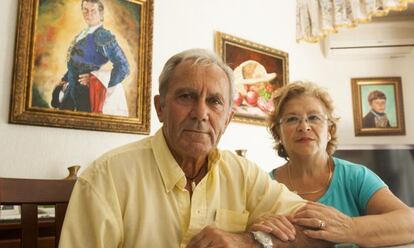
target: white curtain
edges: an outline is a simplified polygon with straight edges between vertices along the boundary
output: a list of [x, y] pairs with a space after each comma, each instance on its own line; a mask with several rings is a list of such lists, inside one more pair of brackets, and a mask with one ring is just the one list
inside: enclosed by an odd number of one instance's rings
[[414, 0], [297, 0], [296, 25], [296, 35], [297, 41], [318, 42], [330, 33], [337, 32], [338, 28], [343, 27], [354, 27], [359, 23], [365, 23], [370, 21], [372, 16], [386, 16], [390, 10], [397, 11], [401, 11], [406, 10], [409, 2], [414, 2]]

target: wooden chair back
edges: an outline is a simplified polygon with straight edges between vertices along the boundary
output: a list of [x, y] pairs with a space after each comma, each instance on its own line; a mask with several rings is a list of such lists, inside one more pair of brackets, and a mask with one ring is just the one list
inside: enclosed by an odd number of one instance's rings
[[20, 222], [21, 236], [21, 248], [37, 248], [39, 234], [38, 211], [38, 205], [55, 205], [54, 233], [55, 237], [54, 246], [58, 248], [59, 239], [67, 206], [69, 201], [72, 190], [76, 180], [54, 180], [32, 179], [0, 178], [0, 205], [21, 205], [21, 218]]

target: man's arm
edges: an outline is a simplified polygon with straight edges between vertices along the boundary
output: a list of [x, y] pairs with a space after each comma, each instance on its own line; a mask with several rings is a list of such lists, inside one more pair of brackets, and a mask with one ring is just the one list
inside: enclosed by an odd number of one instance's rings
[[111, 72], [110, 80], [108, 86], [108, 87], [112, 87], [122, 82], [129, 73], [130, 73], [129, 64], [125, 55], [123, 51], [119, 45], [114, 35], [104, 28], [99, 28], [95, 33], [95, 40], [96, 44], [100, 47], [100, 52], [112, 62], [113, 68]]
[[[206, 247], [248, 248], [260, 248], [263, 246], [255, 240], [253, 235], [251, 232], [235, 233], [226, 232], [217, 228], [210, 226], [208, 226], [199, 233], [192, 238], [187, 247], [187, 248]], [[291, 241], [282, 241], [271, 235], [274, 248], [288, 248], [292, 247], [299, 248], [320, 248], [331, 247], [334, 245], [331, 243], [326, 241], [308, 238], [303, 232], [305, 230], [299, 226], [295, 226], [296, 230], [297, 230], [296, 239]]]
[[[303, 199], [299, 196], [288, 190], [286, 186], [275, 181], [270, 178], [267, 173], [263, 172], [256, 167], [251, 167], [249, 163], [245, 166], [251, 170], [246, 173], [248, 177], [247, 183], [248, 187], [247, 209], [250, 213], [248, 225], [252, 225], [257, 220], [262, 217], [267, 218], [271, 218], [272, 215], [287, 216], [292, 215], [306, 204], [307, 201]], [[303, 233], [304, 229], [295, 225], [294, 227], [296, 234], [294, 239], [288, 238], [289, 241], [282, 241], [282, 236], [274, 236], [273, 240], [276, 247], [329, 247], [333, 245], [328, 242], [309, 238]], [[267, 231], [270, 233], [273, 231]]]
[[130, 73], [129, 64], [123, 51], [114, 37], [114, 40], [106, 46], [105, 47], [109, 60], [113, 63], [113, 68], [111, 72], [111, 77], [108, 86], [109, 87], [115, 86], [117, 84], [123, 81], [128, 74]]
[[123, 236], [122, 217], [117, 210], [117, 204], [108, 204], [108, 201], [114, 194], [113, 188], [107, 187], [106, 195], [102, 195], [94, 188], [84, 178], [80, 177], [77, 181], [73, 190], [65, 217], [59, 244], [59, 248], [86, 247], [98, 247], [105, 248], [122, 246]]
[[306, 229], [298, 225], [294, 225], [296, 230], [296, 235], [295, 240], [291, 241], [282, 241], [278, 239], [272, 235], [273, 245], [274, 243], [274, 248], [281, 248], [298, 247], [298, 248], [302, 247], [311, 248], [315, 247], [316, 248], [333, 247], [334, 243], [319, 239], [314, 239], [310, 238], [304, 234], [304, 230]]

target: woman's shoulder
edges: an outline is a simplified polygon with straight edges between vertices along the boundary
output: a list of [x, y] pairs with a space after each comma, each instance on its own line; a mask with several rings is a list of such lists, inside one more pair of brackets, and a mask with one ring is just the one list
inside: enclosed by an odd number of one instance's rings
[[382, 185], [385, 184], [379, 176], [369, 168], [364, 165], [356, 163], [346, 160], [338, 158], [332, 158], [334, 159], [336, 174], [338, 174], [338, 178], [341, 178], [342, 181], [354, 185], [360, 183], [362, 184], [368, 182], [371, 184], [378, 183]]
[[362, 170], [367, 167], [366, 166], [347, 160], [336, 157], [333, 157], [334, 165], [335, 163], [335, 168], [338, 168], [349, 171], [355, 171]]
[[370, 171], [365, 165], [359, 164], [348, 160], [340, 159], [342, 158], [333, 157], [334, 165], [335, 165], [335, 169], [341, 176], [342, 177], [348, 177], [346, 178], [362, 176], [363, 175], [370, 172]]
[[286, 175], [286, 164], [279, 166], [275, 168], [269, 172], [268, 173], [271, 178], [280, 182], [282, 177], [282, 180]]

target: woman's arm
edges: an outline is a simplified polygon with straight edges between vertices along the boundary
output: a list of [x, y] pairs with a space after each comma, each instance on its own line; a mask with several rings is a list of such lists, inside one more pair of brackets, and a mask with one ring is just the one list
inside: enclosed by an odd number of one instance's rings
[[[347, 216], [335, 209], [316, 202], [310, 202], [304, 207], [297, 212], [292, 222], [310, 229], [304, 232], [308, 237], [326, 240], [337, 243], [354, 243], [360, 246], [367, 247], [373, 247], [403, 244], [414, 242], [414, 211], [407, 206], [391, 193], [388, 188], [382, 188], [375, 193], [368, 202], [367, 209], [367, 215], [353, 218]], [[322, 220], [326, 225], [320, 230], [319, 225]]]
[[400, 200], [387, 188], [382, 188], [374, 194], [368, 202], [367, 209], [367, 216], [352, 218], [356, 229], [356, 236], [355, 243], [367, 247], [375, 247], [409, 243], [414, 242], [414, 210], [407, 206]]

